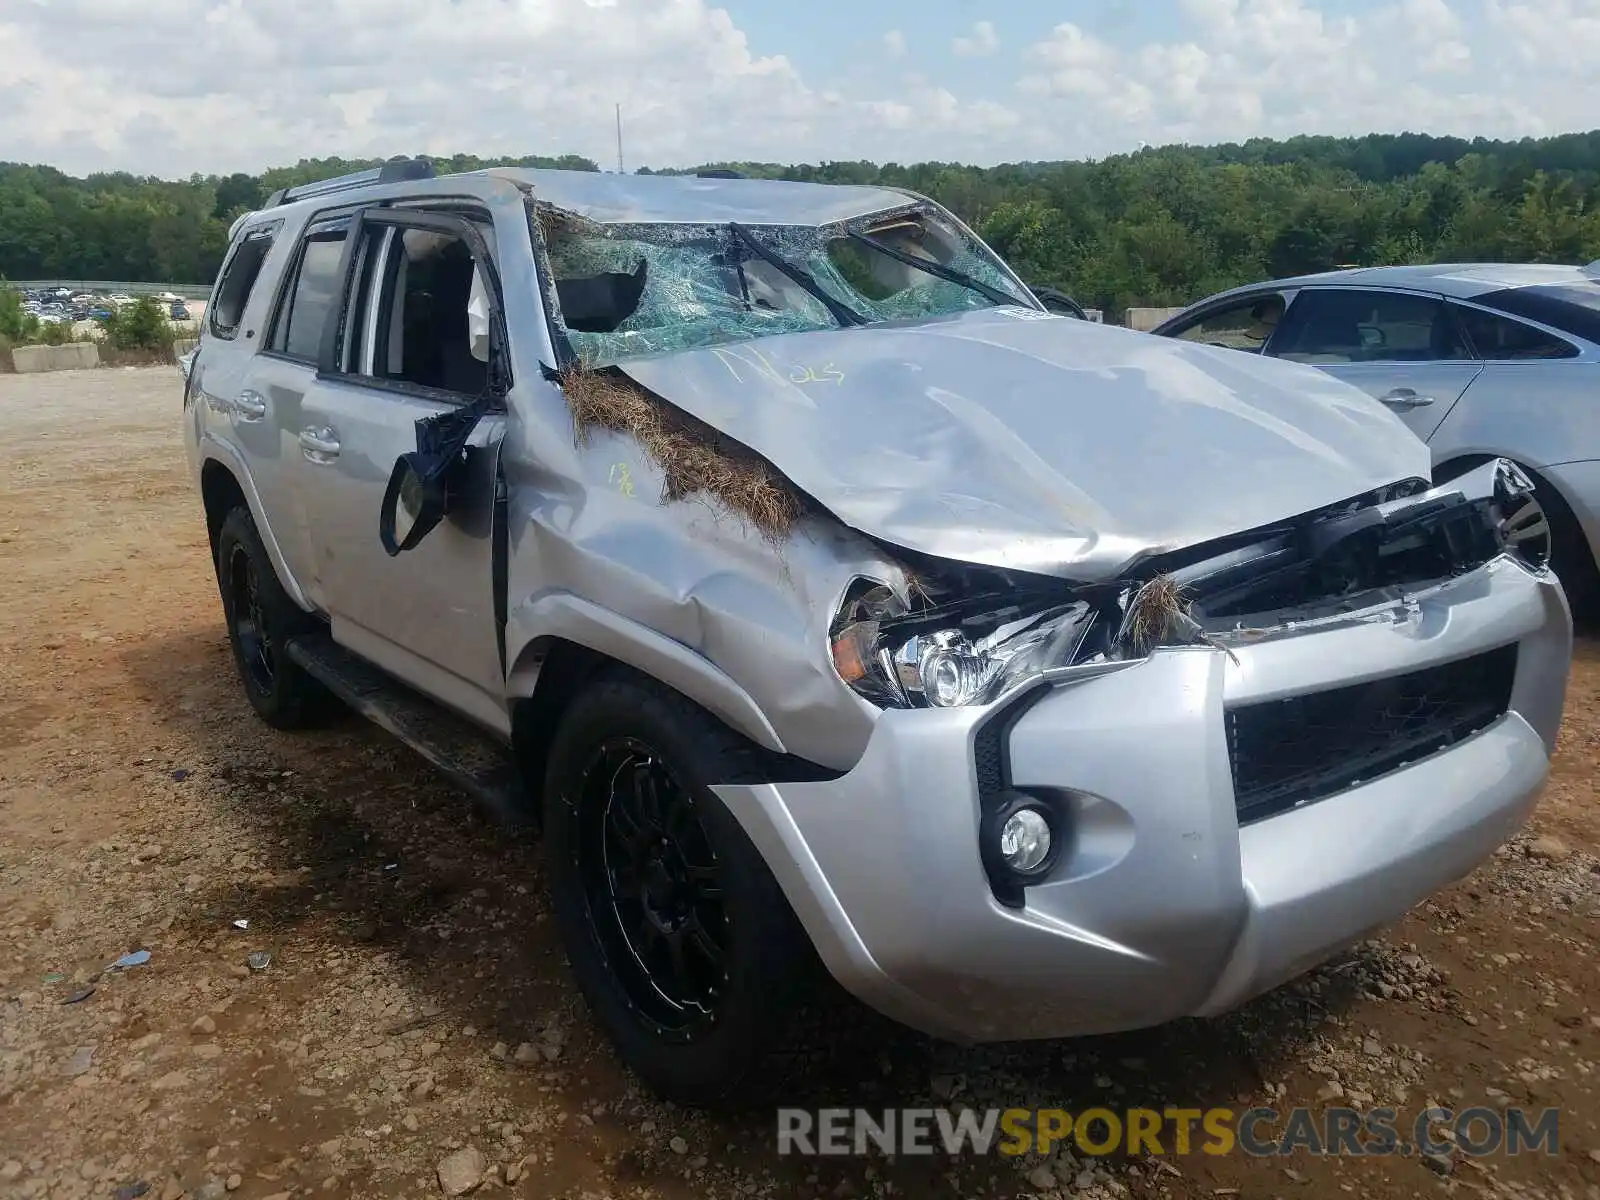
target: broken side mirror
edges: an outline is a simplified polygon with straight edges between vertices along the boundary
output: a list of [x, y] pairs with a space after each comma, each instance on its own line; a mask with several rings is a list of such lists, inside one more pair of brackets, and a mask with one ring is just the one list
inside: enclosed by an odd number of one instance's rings
[[447, 494], [445, 474], [435, 456], [417, 452], [409, 452], [396, 459], [380, 509], [379, 536], [386, 553], [392, 557], [414, 548], [446, 516]]
[[1058, 289], [1045, 286], [1034, 286], [1030, 285], [1030, 289], [1047, 311], [1060, 315], [1064, 315], [1083, 320], [1089, 319], [1086, 310], [1070, 295]]

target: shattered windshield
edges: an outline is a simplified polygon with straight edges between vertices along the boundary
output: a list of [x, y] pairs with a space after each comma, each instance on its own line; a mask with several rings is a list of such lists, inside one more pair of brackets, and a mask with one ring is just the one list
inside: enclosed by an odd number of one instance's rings
[[1032, 306], [998, 261], [945, 219], [922, 209], [827, 226], [732, 226], [667, 223], [600, 224], [546, 208], [539, 215], [555, 283], [556, 299], [576, 358], [587, 367], [602, 367], [641, 355], [711, 346], [772, 335], [902, 319], [926, 318], [994, 306], [1003, 299]]

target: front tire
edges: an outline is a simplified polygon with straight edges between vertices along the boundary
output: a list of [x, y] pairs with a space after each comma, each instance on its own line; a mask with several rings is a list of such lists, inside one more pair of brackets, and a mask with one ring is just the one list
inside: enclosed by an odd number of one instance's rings
[[315, 724], [328, 711], [330, 695], [289, 658], [286, 649], [289, 638], [318, 629], [318, 621], [293, 602], [282, 587], [248, 509], [241, 505], [229, 511], [218, 532], [215, 566], [233, 655], [249, 702], [260, 718], [277, 729], [294, 729]]
[[752, 777], [752, 746], [690, 702], [651, 680], [620, 672], [594, 680], [568, 707], [554, 739], [545, 785], [545, 831], [556, 920], [582, 993], [627, 1065], [661, 1096], [686, 1105], [707, 1107], [733, 1099], [784, 1027], [813, 961], [808, 941], [773, 876], [736, 819], [710, 791], [710, 785]]
[[1600, 572], [1580, 522], [1560, 494], [1542, 480], [1536, 483], [1535, 498], [1543, 508], [1550, 531], [1551, 545], [1551, 566], [1561, 583], [1574, 619], [1582, 624], [1592, 624], [1600, 619]]

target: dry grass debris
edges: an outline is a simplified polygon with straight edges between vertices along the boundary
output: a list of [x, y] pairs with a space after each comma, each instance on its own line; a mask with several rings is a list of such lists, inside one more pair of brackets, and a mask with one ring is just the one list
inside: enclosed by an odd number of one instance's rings
[[1169, 575], [1160, 575], [1142, 585], [1128, 603], [1117, 643], [1137, 656], [1148, 655], [1159, 646], [1208, 645], [1225, 653], [1236, 666], [1240, 661], [1232, 650], [1204, 630], [1193, 616], [1187, 590]]
[[566, 235], [604, 236], [604, 226], [572, 211], [560, 208], [546, 202], [537, 202], [534, 207], [534, 215], [547, 248], [557, 236]]
[[804, 498], [772, 464], [674, 409], [618, 372], [574, 368], [563, 372], [560, 380], [581, 444], [592, 429], [600, 428], [633, 436], [664, 473], [662, 503], [704, 494], [756, 527], [765, 539], [776, 543], [786, 537], [806, 509]]
[[1161, 575], [1142, 585], [1129, 603], [1124, 620], [1121, 639], [1137, 655], [1147, 654], [1158, 645], [1193, 641], [1194, 624], [1189, 615], [1189, 605], [1183, 587], [1167, 575]]

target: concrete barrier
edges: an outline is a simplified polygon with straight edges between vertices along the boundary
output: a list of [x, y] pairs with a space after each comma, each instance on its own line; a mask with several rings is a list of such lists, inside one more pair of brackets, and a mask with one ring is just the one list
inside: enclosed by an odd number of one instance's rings
[[1149, 332], [1184, 309], [1180, 307], [1152, 308], [1130, 308], [1126, 310], [1125, 325], [1129, 328], [1139, 331]]
[[16, 347], [12, 352], [14, 369], [19, 373], [31, 373], [61, 370], [93, 368], [98, 366], [100, 361], [97, 344], [90, 342], [76, 342], [58, 346], [30, 346]]

